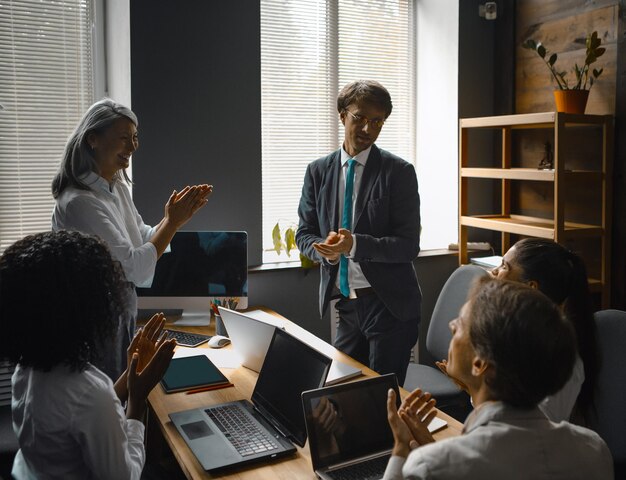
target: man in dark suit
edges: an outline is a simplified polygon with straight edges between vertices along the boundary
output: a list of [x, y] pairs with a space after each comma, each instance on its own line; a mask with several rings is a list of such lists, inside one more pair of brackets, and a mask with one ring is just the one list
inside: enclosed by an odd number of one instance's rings
[[400, 158], [377, 147], [374, 143], [392, 109], [391, 97], [385, 87], [374, 81], [357, 81], [344, 86], [337, 99], [338, 112], [346, 131], [342, 148], [308, 165], [298, 211], [300, 220], [295, 242], [303, 254], [321, 264], [320, 315], [324, 315], [332, 298], [339, 298], [336, 307], [339, 316], [335, 344], [337, 348], [380, 373], [396, 373], [401, 386], [404, 381], [411, 351], [417, 340], [421, 301], [421, 292], [412, 262], [419, 253], [420, 205], [416, 174], [413, 166]]

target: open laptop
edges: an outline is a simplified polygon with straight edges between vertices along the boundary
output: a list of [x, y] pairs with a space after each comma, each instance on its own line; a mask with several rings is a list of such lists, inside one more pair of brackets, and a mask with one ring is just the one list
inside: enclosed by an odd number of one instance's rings
[[[318, 477], [324, 480], [334, 480], [347, 478], [382, 479], [394, 444], [393, 436], [387, 420], [387, 393], [390, 388], [395, 389], [399, 407], [400, 397], [395, 374], [388, 374], [359, 381], [303, 392], [302, 399], [313, 469]], [[445, 421], [435, 417], [428, 430], [434, 431], [446, 425]], [[329, 410], [333, 410], [332, 418], [336, 418], [334, 424], [329, 424], [317, 418], [327, 419]]]
[[306, 441], [306, 429], [302, 408], [301, 395], [303, 391], [323, 386], [332, 360], [281, 329], [274, 329], [273, 336], [250, 401], [243, 400], [168, 414], [171, 420], [204, 469], [213, 472], [223, 469], [280, 457], [296, 452], [292, 442], [303, 447]]
[[[275, 321], [266, 315], [263, 320], [232, 310], [220, 306], [218, 308], [225, 327], [232, 342], [233, 348], [241, 358], [242, 365], [254, 371], [259, 372], [268, 349], [275, 328], [284, 329], [283, 323], [277, 317]], [[358, 376], [362, 373], [360, 369], [339, 361], [333, 360], [325, 385], [331, 385]]]

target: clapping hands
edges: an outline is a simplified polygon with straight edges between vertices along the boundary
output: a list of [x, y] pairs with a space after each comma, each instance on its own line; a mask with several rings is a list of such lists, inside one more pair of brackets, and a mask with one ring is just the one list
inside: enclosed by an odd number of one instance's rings
[[128, 399], [127, 418], [141, 418], [145, 409], [145, 402], [149, 393], [160, 380], [167, 369], [174, 352], [176, 341], [172, 339], [167, 339], [162, 333], [165, 322], [164, 314], [158, 314], [153, 316], [147, 324], [137, 332], [128, 350], [129, 358], [129, 365], [127, 371], [127, 381]]
[[208, 203], [208, 196], [213, 192], [213, 185], [202, 184], [202, 185], [187, 186], [179, 192], [174, 190], [165, 206], [165, 218], [176, 226], [177, 229], [186, 223], [197, 211]]
[[387, 406], [388, 419], [394, 438], [394, 444], [393, 455], [407, 457], [410, 451], [425, 444], [435, 442], [434, 438], [428, 429], [430, 423], [436, 415], [435, 405], [436, 401], [431, 397], [430, 393], [417, 389], [410, 393], [396, 411], [396, 392], [391, 388], [388, 393]]
[[341, 228], [338, 232], [331, 231], [323, 242], [313, 244], [314, 249], [323, 257], [330, 262], [336, 262], [342, 254], [347, 255], [352, 248], [353, 242], [353, 238], [352, 234], [349, 230]]

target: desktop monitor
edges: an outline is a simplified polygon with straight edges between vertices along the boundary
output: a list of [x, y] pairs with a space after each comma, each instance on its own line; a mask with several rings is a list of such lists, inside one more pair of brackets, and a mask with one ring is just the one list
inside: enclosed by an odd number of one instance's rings
[[240, 231], [178, 231], [170, 243], [171, 251], [163, 254], [157, 263], [151, 288], [137, 288], [139, 314], [152, 310], [170, 312], [171, 320], [181, 325], [208, 325], [210, 319], [211, 303], [216, 300], [220, 305], [231, 306], [236, 302], [236, 308], [247, 308], [248, 301], [247, 260], [247, 233]]

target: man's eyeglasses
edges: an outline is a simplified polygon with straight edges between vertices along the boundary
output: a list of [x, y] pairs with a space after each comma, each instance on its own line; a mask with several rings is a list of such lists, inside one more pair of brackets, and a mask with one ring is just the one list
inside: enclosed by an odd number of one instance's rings
[[377, 130], [381, 129], [385, 122], [385, 119], [369, 119], [366, 117], [361, 115], [355, 114], [350, 111], [346, 109], [345, 111], [353, 118], [354, 123], [363, 128], [368, 123], [372, 129], [373, 128]]

